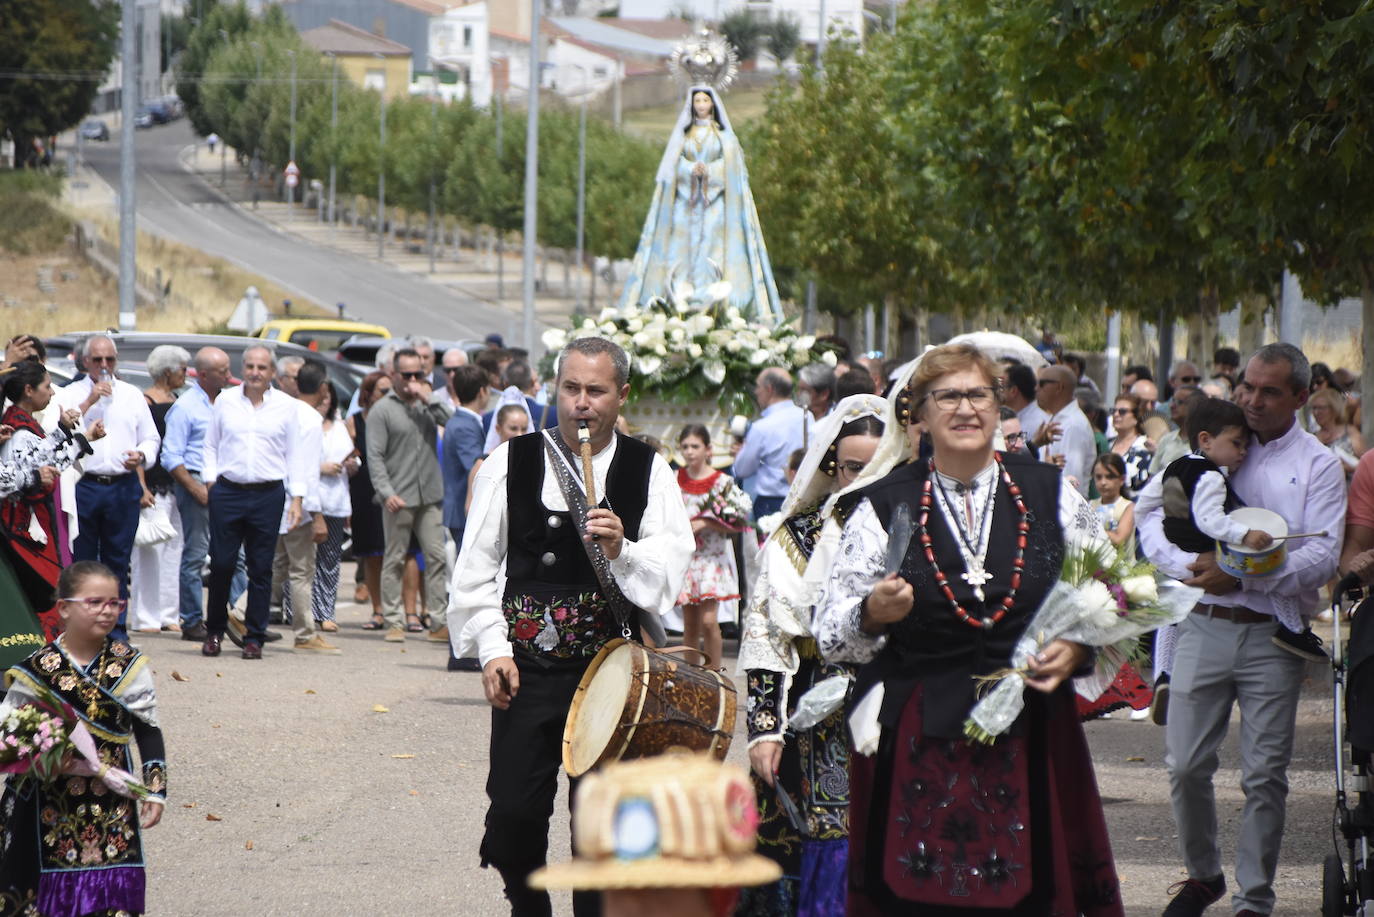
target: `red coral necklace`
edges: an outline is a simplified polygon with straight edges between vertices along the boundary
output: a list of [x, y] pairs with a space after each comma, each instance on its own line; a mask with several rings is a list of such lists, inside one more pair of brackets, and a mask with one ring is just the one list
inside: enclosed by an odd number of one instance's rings
[[[976, 629], [990, 628], [1002, 620], [1013, 604], [1021, 582], [1029, 525], [1029, 514], [1019, 488], [1013, 481], [1000, 456], [994, 453], [1002, 480], [1006, 485], [1018, 513], [1017, 551], [1014, 559], [1009, 591], [992, 615], [981, 617], [972, 616], [958, 601], [936, 559], [927, 523], [933, 503], [933, 485], [937, 473], [933, 459], [928, 462], [928, 475], [923, 485], [918, 524], [919, 538], [927, 561], [933, 570], [936, 581], [958, 618], [966, 624]], [[995, 488], [989, 496], [989, 513], [995, 498]], [[958, 520], [948, 520], [956, 525]]]

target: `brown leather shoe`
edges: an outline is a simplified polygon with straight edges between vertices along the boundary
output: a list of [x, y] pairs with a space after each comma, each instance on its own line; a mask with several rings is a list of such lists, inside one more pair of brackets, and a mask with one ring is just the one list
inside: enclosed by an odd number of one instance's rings
[[429, 631], [427, 638], [428, 641], [440, 643], [450, 643], [450, 634], [449, 629], [446, 625], [437, 629]]
[[222, 638], [222, 634], [208, 633], [202, 646], [202, 654], [207, 657], [216, 657], [220, 655]]
[[259, 660], [263, 658], [262, 646], [258, 641], [250, 638], [244, 640], [241, 655], [243, 659], [252, 660]]

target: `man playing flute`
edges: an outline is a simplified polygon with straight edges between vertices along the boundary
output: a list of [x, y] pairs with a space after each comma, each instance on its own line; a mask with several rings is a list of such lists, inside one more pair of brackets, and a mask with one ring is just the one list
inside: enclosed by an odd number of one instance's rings
[[[493, 865], [501, 873], [513, 917], [551, 915], [549, 894], [527, 888], [527, 876], [546, 862], [548, 826], [554, 803], [564, 725], [576, 687], [591, 660], [607, 642], [626, 633], [638, 636], [634, 605], [640, 615], [657, 617], [671, 608], [679, 592], [695, 542], [674, 476], [665, 461], [643, 443], [614, 431], [628, 392], [628, 357], [616, 344], [598, 337], [571, 340], [560, 353], [556, 383], [558, 426], [554, 429], [519, 436], [498, 447], [480, 467], [451, 591], [451, 631], [457, 656], [480, 658], [484, 689], [493, 710], [487, 790], [490, 801], [480, 853], [483, 866]], [[596, 504], [587, 508], [585, 530], [580, 531], [569, 503], [585, 499], [584, 469], [578, 456], [578, 427], [588, 427]], [[574, 913], [582, 917], [600, 913], [595, 894], [575, 894]]]

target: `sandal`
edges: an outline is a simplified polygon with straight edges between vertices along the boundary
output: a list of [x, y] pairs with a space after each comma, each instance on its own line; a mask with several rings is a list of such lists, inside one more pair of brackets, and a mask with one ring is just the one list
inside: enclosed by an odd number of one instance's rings
[[318, 623], [319, 629], [324, 632], [333, 633], [338, 631], [338, 626], [333, 620], [326, 620]]
[[379, 631], [386, 628], [385, 620], [382, 615], [374, 614], [371, 619], [361, 625], [362, 629], [370, 631]]
[[425, 629], [417, 615], [407, 615], [405, 628], [408, 633], [422, 633]]

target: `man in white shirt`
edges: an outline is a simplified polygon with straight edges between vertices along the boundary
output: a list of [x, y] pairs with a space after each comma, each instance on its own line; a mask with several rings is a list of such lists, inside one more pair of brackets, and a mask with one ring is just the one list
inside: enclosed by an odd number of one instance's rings
[[[158, 454], [160, 438], [147, 403], [138, 388], [117, 378], [117, 348], [109, 336], [95, 335], [82, 341], [79, 350], [88, 374], [60, 390], [52, 401], [62, 410], [79, 409], [86, 427], [103, 420], [106, 436], [91, 443], [95, 452], [84, 460], [82, 474], [75, 487], [78, 528], [72, 548], [72, 560], [98, 560], [113, 571], [122, 597], [127, 599], [129, 566], [139, 519], [142, 488], [136, 469], [148, 469]], [[125, 612], [121, 613], [112, 637], [127, 641]]]
[[327, 527], [320, 503], [320, 464], [323, 459], [323, 439], [322, 418], [317, 409], [326, 396], [327, 371], [318, 361], [302, 361], [293, 375], [297, 421], [297, 443], [306, 484], [302, 518], [293, 528], [288, 525], [287, 510], [283, 511], [273, 565], [273, 589], [281, 588], [283, 610], [290, 613], [295, 636], [294, 651], [319, 655], [339, 655], [343, 651], [316, 632], [312, 597], [316, 566], [317, 545], [327, 538]]
[[1213, 780], [1234, 703], [1240, 707], [1240, 784], [1245, 797], [1238, 837], [1232, 910], [1239, 917], [1267, 916], [1275, 907], [1273, 884], [1285, 822], [1286, 772], [1293, 750], [1297, 704], [1304, 673], [1304, 660], [1274, 644], [1276, 614], [1312, 615], [1319, 602], [1319, 589], [1335, 575], [1346, 508], [1345, 477], [1339, 461], [1296, 421], [1296, 412], [1307, 400], [1311, 376], [1308, 359], [1291, 344], [1263, 346], [1249, 361], [1235, 394], [1253, 434], [1246, 459], [1231, 479], [1234, 492], [1245, 504], [1276, 511], [1293, 531], [1329, 533], [1288, 544], [1286, 563], [1274, 573], [1240, 579], [1219, 568], [1213, 552], [1190, 554], [1176, 547], [1164, 536], [1160, 478], [1152, 480], [1141, 493], [1138, 534], [1146, 556], [1166, 574], [1205, 589], [1206, 595], [1178, 627], [1167, 712], [1166, 756], [1179, 844], [1188, 876], [1165, 911], [1165, 917], [1195, 917], [1224, 894], [1226, 886], [1217, 839], [1217, 818]]
[[273, 557], [285, 505], [288, 530], [296, 528], [304, 517], [303, 502], [308, 485], [300, 443], [297, 401], [270, 386], [276, 366], [271, 351], [262, 345], [249, 348], [243, 355], [243, 385], [222, 391], [215, 401], [209, 429], [205, 437], [203, 478], [209, 490], [211, 568], [206, 613], [207, 636], [201, 653], [218, 657], [227, 625], [229, 588], [241, 547], [244, 552], [249, 581], [242, 655], [244, 659], [261, 659], [268, 622]]
[[459, 347], [452, 347], [443, 353], [441, 369], [433, 374], [433, 392], [429, 400], [444, 405], [451, 412], [455, 412], [459, 406], [452, 387], [453, 376], [457, 369], [468, 364], [467, 354]]
[[[514, 915], [550, 913], [548, 893], [529, 889], [525, 879], [545, 862], [549, 816], [554, 805], [564, 723], [579, 680], [594, 655], [622, 630], [620, 594], [646, 615], [659, 616], [674, 606], [695, 542], [675, 478], [663, 459], [641, 442], [615, 432], [615, 424], [628, 393], [628, 361], [623, 350], [603, 338], [583, 338], [567, 343], [561, 355], [557, 387], [559, 427], [517, 437], [499, 446], [482, 464], [476, 478], [462, 548], [451, 586], [451, 631], [457, 657], [477, 656], [483, 667], [483, 687], [493, 708], [487, 793], [491, 801], [480, 851], [482, 862], [500, 871]], [[577, 442], [579, 421], [586, 421], [591, 440], [596, 505], [588, 514], [585, 535], [577, 529], [566, 494], [585, 499]], [[576, 894], [572, 906], [577, 917], [600, 913], [594, 896]], [[604, 581], [587, 555], [600, 553]], [[632, 629], [640, 618], [627, 615], [625, 625]]]
[[1078, 405], [1075, 396], [1076, 379], [1072, 370], [1062, 364], [1041, 368], [1037, 375], [1037, 404], [1048, 417], [1048, 422], [1034, 434], [1033, 444], [1038, 448], [1041, 459], [1058, 465], [1077, 490], [1086, 497], [1093, 463], [1096, 457], [1096, 442], [1090, 423]]
[[1035, 371], [1026, 365], [1019, 363], [1012, 363], [1005, 367], [1002, 382], [1003, 404], [1017, 413], [1021, 431], [1024, 435], [1023, 443], [1029, 446], [1033, 438], [1049, 420], [1048, 415], [1036, 404], [1037, 381]]

